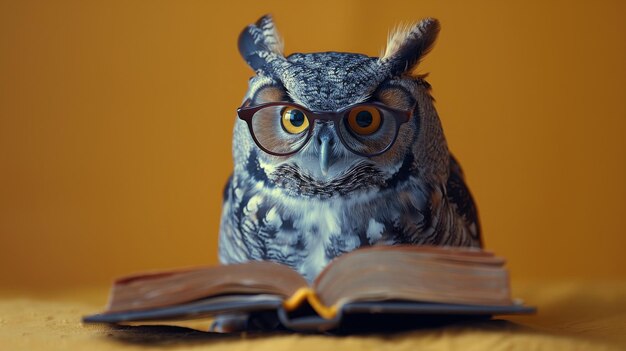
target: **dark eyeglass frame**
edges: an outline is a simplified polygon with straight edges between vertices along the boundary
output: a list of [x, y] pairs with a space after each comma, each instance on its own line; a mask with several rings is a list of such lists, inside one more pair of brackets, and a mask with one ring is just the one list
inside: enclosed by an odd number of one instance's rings
[[[395, 118], [396, 126], [393, 137], [390, 143], [382, 150], [373, 154], [363, 153], [352, 149], [343, 138], [342, 133], [336, 133], [344, 146], [352, 152], [360, 156], [367, 157], [372, 157], [380, 155], [389, 150], [396, 141], [401, 125], [409, 121], [412, 115], [414, 108], [410, 110], [401, 110], [390, 107], [378, 102], [364, 103], [349, 106], [337, 111], [312, 111], [300, 105], [289, 102], [271, 102], [249, 107], [250, 100], [246, 100], [242, 106], [236, 110], [239, 118], [247, 123], [251, 135], [256, 144], [265, 152], [271, 155], [278, 156], [287, 156], [292, 155], [300, 151], [310, 141], [315, 125], [315, 121], [332, 121], [337, 131], [342, 126], [338, 123], [344, 123], [351, 110], [358, 107], [370, 106], [387, 112]], [[275, 106], [293, 107], [304, 112], [309, 122], [306, 138], [299, 147], [287, 153], [277, 153], [267, 149], [258, 141], [253, 130], [252, 120], [257, 112], [264, 108]], [[348, 132], [353, 133], [350, 129]]]

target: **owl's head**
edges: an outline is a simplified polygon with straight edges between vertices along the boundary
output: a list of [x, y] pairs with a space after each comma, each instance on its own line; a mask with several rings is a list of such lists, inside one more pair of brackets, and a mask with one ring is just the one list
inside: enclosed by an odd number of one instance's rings
[[270, 16], [265, 16], [243, 30], [239, 38], [239, 51], [247, 63], [257, 73], [249, 80], [249, 87], [238, 114], [233, 143], [236, 172], [248, 173], [255, 181], [281, 188], [291, 195], [322, 197], [341, 196], [361, 191], [392, 186], [402, 179], [418, 173], [425, 178], [441, 178], [447, 171], [448, 153], [438, 117], [434, 109], [429, 86], [422, 76], [412, 74], [419, 61], [431, 48], [439, 31], [439, 22], [434, 19], [426, 19], [414, 25], [397, 29], [389, 38], [386, 49], [379, 58], [353, 53], [328, 52], [284, 55], [282, 42]]

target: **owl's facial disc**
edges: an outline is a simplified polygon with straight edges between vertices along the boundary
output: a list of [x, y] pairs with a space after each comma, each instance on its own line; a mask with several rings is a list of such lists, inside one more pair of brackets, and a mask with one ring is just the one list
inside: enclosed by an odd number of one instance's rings
[[[276, 156], [260, 151], [257, 155], [261, 167], [271, 182], [299, 195], [312, 195], [345, 193], [383, 184], [403, 162], [407, 141], [402, 141], [400, 148], [393, 147], [382, 155], [368, 158], [358, 155], [346, 148], [337, 134], [336, 125], [333, 121], [307, 121], [306, 125], [313, 123], [311, 135], [307, 143], [296, 153], [289, 156]], [[377, 88], [368, 101], [375, 101], [396, 109], [408, 110], [414, 106], [414, 101], [409, 90], [402, 85], [387, 80]], [[287, 92], [280, 83], [272, 83], [265, 78], [258, 78], [250, 82], [256, 89], [251, 89], [249, 97], [252, 106], [272, 102], [293, 102], [293, 98]], [[282, 131], [295, 133], [302, 132], [298, 126], [304, 126], [303, 121], [295, 120], [282, 127]], [[361, 133], [368, 133], [366, 127]]]
[[[360, 157], [352, 153], [341, 144], [332, 121], [321, 121], [309, 122], [307, 115], [302, 111], [290, 107], [282, 112], [281, 122], [282, 126], [278, 129], [284, 136], [295, 135], [308, 132], [309, 123], [313, 123], [311, 135], [306, 145], [295, 154], [283, 157], [270, 155], [266, 153], [260, 154], [265, 164], [280, 165], [289, 164], [295, 167], [302, 173], [321, 181], [326, 181], [345, 172], [349, 173], [349, 169]], [[292, 102], [292, 99], [280, 85], [263, 85], [250, 95], [251, 105], [258, 105], [273, 102]], [[276, 135], [276, 142], [290, 143], [289, 139]], [[287, 120], [287, 117], [299, 117], [299, 119]]]

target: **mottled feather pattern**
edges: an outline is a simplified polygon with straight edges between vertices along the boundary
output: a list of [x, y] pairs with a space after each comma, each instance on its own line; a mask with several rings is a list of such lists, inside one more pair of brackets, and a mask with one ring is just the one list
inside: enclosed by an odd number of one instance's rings
[[265, 44], [269, 50], [278, 55], [283, 55], [284, 44], [281, 37], [276, 30], [273, 22], [271, 16], [267, 16], [263, 17], [257, 22], [255, 27], [259, 29], [260, 31], [258, 40], [262, 40]]
[[[342, 107], [367, 100], [374, 91], [377, 85], [386, 78], [378, 69], [378, 60], [364, 55], [327, 52], [328, 53], [293, 54], [287, 57], [285, 63], [278, 66], [270, 72], [263, 74], [269, 74], [280, 81], [293, 101], [314, 110], [321, 111], [330, 111], [337, 110]], [[327, 84], [318, 84], [324, 80]]]
[[327, 182], [320, 181], [307, 174], [297, 167], [292, 165], [281, 165], [270, 175], [269, 179], [275, 184], [283, 189], [288, 194], [294, 196], [304, 195], [323, 199], [330, 198], [334, 196], [347, 196], [357, 191], [364, 191], [368, 189], [377, 189], [385, 185], [385, 181], [383, 175], [377, 168], [369, 164], [362, 162], [353, 167], [343, 174]]
[[[401, 127], [396, 141], [386, 153], [372, 157], [359, 156], [344, 148], [331, 124], [321, 123], [315, 126], [308, 144], [292, 156], [276, 156], [265, 153], [257, 147], [245, 122], [237, 119], [233, 139], [234, 172], [225, 190], [220, 235], [219, 257], [224, 264], [258, 260], [268, 260], [287, 264], [311, 280], [335, 257], [360, 247], [374, 245], [425, 244], [480, 247], [481, 243], [477, 212], [459, 165], [450, 154], [428, 85], [423, 76], [414, 76], [410, 73], [425, 53], [431, 48], [439, 29], [437, 20], [428, 19], [392, 35], [386, 53], [380, 58], [358, 54], [333, 52], [283, 55], [282, 43], [270, 17], [263, 17], [257, 23], [246, 28], [240, 37], [239, 47], [242, 55], [255, 72], [244, 100], [258, 103], [256, 96], [279, 96], [313, 111], [335, 111], [360, 103], [374, 101], [381, 96], [393, 96], [389, 101], [409, 101], [413, 106], [411, 119]], [[328, 172], [320, 172], [320, 150], [327, 150], [329, 161]], [[321, 135], [331, 139], [331, 148], [321, 148]], [[263, 94], [257, 92], [269, 87], [285, 94]]]

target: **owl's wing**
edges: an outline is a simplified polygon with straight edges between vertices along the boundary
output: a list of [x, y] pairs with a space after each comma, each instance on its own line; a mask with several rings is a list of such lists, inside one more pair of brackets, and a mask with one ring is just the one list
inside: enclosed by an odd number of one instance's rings
[[447, 197], [451, 204], [463, 221], [467, 230], [481, 247], [483, 246], [480, 223], [475, 202], [465, 182], [465, 178], [461, 167], [453, 155], [450, 155], [450, 174], [446, 185]]
[[223, 189], [223, 196], [222, 200], [224, 204], [227, 200], [229, 200], [230, 189], [232, 182], [233, 178], [233, 174], [231, 173]]

